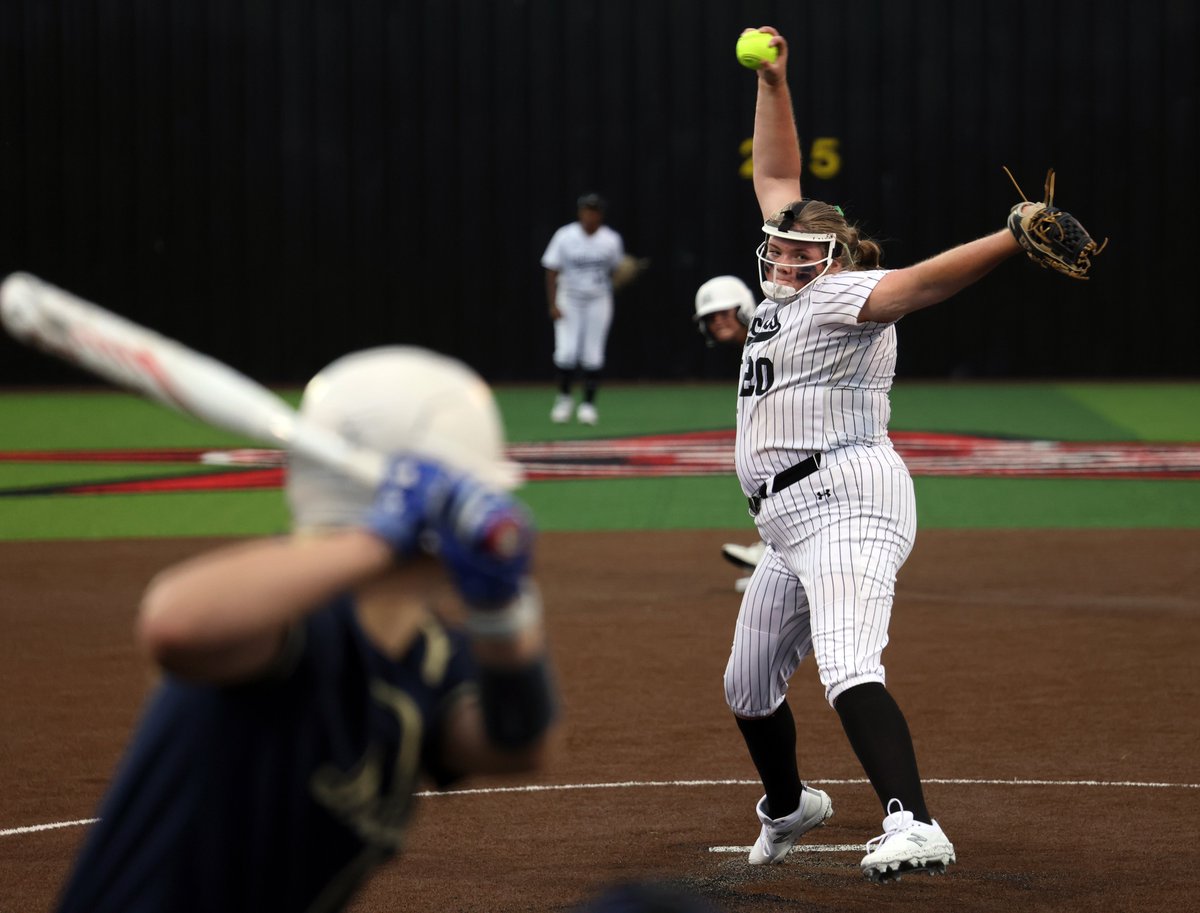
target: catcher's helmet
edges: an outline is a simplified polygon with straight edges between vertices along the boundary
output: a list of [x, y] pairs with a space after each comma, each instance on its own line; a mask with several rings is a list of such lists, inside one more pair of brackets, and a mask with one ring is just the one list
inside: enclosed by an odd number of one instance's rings
[[[418, 347], [388, 346], [353, 353], [338, 359], [318, 373], [307, 385], [300, 406], [302, 419], [337, 432], [354, 443], [389, 454], [405, 452], [439, 461], [453, 469], [468, 473], [497, 488], [511, 489], [521, 482], [520, 466], [506, 459], [503, 425], [490, 388], [473, 370], [455, 359]], [[374, 498], [374, 491], [295, 453], [290, 458], [285, 488], [295, 528], [351, 525], [360, 521]]]
[[713, 340], [704, 319], [709, 314], [736, 308], [738, 319], [747, 326], [757, 303], [749, 287], [740, 279], [735, 276], [725, 275], [715, 277], [702, 284], [696, 293], [694, 319], [697, 323], [699, 330], [709, 345], [713, 345]]

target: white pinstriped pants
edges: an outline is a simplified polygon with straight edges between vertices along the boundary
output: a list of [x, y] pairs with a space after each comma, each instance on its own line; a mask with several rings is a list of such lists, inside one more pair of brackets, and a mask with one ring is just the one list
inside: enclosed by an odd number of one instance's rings
[[755, 522], [768, 547], [744, 593], [724, 681], [727, 704], [736, 715], [748, 718], [768, 717], [783, 702], [791, 676], [810, 651], [814, 655], [829, 704], [846, 689], [862, 683], [886, 681], [881, 655], [887, 642], [896, 575], [912, 549], [916, 527], [915, 497], [908, 469], [890, 444], [854, 445], [823, 454], [822, 469], [765, 499]]
[[569, 370], [578, 367], [591, 371], [598, 371], [604, 367], [606, 343], [613, 316], [614, 302], [611, 295], [588, 298], [573, 298], [561, 292], [556, 297], [556, 303], [561, 315], [554, 323], [554, 335], [555, 341], [553, 362], [557, 368]]

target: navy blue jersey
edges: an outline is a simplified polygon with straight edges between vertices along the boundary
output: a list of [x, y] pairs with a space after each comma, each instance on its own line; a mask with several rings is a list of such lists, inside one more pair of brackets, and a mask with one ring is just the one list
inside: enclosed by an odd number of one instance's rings
[[431, 621], [399, 662], [381, 654], [359, 628], [350, 598], [342, 598], [298, 626], [279, 669], [270, 678], [235, 686], [198, 685], [167, 678], [152, 698], [64, 891], [59, 913], [217, 913], [332, 910], [340, 908], [374, 866], [398, 850], [421, 772], [443, 786], [454, 778], [437, 763], [434, 750], [447, 711], [462, 687], [472, 685], [476, 673], [464, 637]]

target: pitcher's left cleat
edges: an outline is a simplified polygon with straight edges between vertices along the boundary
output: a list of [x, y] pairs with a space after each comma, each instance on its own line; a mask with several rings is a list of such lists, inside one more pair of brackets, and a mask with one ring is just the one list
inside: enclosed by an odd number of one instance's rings
[[830, 797], [822, 790], [803, 786], [800, 803], [797, 809], [789, 815], [779, 819], [771, 819], [766, 812], [766, 795], [756, 805], [756, 813], [762, 825], [759, 836], [750, 853], [748, 861], [752, 866], [782, 862], [797, 839], [810, 830], [823, 824], [833, 813]]
[[956, 861], [954, 847], [935, 820], [930, 824], [916, 821], [911, 812], [905, 811], [899, 799], [890, 799], [887, 808], [888, 813], [883, 822], [883, 834], [869, 841], [861, 865], [865, 878], [876, 883], [886, 883], [899, 880], [902, 875], [910, 873], [944, 874], [948, 865]]

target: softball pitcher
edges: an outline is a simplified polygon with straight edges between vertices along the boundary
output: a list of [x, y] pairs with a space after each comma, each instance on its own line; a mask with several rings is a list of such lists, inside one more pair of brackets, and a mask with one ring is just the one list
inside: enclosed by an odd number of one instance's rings
[[883, 834], [868, 842], [860, 867], [871, 881], [890, 880], [907, 871], [942, 871], [956, 859], [953, 845], [927, 808], [906, 718], [886, 688], [881, 654], [887, 644], [896, 575], [913, 546], [916, 518], [912, 478], [888, 439], [889, 395], [896, 364], [896, 321], [906, 314], [949, 298], [1021, 250], [1018, 223], [1035, 215], [1033, 202], [1016, 204], [1007, 227], [904, 269], [879, 270], [881, 247], [859, 234], [836, 207], [800, 196], [801, 158], [786, 75], [787, 42], [768, 26], [778, 59], [759, 65], [753, 145], [753, 182], [765, 223], [757, 256], [764, 299], [754, 313], [744, 351], [737, 411], [736, 470], [766, 549], [744, 594], [725, 676], [725, 695], [765, 788], [756, 810], [762, 828], [748, 860], [752, 864], [781, 862], [797, 838], [833, 814], [829, 795], [803, 784], [798, 773], [795, 724], [786, 700], [788, 681], [804, 658], [813, 653], [825, 692], [884, 809]]

